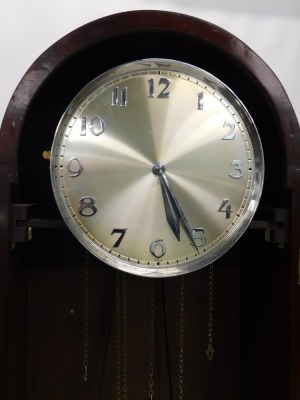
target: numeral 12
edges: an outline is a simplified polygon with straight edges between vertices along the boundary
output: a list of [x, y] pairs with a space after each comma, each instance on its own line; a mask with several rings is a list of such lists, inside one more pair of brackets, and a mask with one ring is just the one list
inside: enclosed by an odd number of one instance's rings
[[[161, 77], [157, 85], [164, 85], [164, 87], [157, 96], [157, 98], [163, 99], [171, 97], [170, 96], [170, 91], [168, 91], [169, 88], [171, 84], [171, 81], [167, 78]], [[154, 84], [155, 80], [152, 78], [148, 80], [148, 97], [150, 98], [154, 98], [155, 96], [155, 89]]]

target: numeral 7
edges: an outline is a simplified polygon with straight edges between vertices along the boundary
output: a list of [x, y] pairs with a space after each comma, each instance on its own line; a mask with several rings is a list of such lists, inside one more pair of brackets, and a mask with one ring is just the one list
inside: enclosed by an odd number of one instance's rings
[[115, 248], [119, 247], [122, 241], [127, 230], [128, 229], [116, 229], [116, 228], [111, 232], [111, 236], [112, 235], [116, 233], [121, 235], [120, 236], [113, 246], [111, 247]]

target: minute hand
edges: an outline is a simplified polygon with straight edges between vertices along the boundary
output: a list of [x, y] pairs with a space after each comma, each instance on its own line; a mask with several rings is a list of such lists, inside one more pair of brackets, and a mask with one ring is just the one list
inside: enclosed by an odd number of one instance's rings
[[179, 225], [176, 230], [178, 232], [176, 234], [174, 230], [174, 226], [172, 226], [168, 217], [168, 214], [172, 214], [174, 218], [178, 220], [174, 214], [181, 218], [184, 228], [194, 247], [199, 252], [198, 248], [195, 241], [192, 230], [185, 215], [176, 198], [172, 190], [170, 185], [164, 172], [165, 168], [161, 164], [159, 169], [154, 167], [153, 172], [159, 176], [160, 182], [162, 188], [162, 192], [164, 200], [167, 217], [167, 219], [176, 237], [180, 240], [179, 233]]

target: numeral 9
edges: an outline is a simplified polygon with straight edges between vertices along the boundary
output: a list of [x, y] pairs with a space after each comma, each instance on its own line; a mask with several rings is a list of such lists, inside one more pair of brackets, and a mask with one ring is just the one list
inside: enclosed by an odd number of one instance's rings
[[77, 157], [73, 157], [69, 159], [69, 160], [66, 167], [69, 173], [70, 178], [71, 177], [75, 177], [79, 176], [82, 172], [83, 170], [83, 166], [79, 159]]

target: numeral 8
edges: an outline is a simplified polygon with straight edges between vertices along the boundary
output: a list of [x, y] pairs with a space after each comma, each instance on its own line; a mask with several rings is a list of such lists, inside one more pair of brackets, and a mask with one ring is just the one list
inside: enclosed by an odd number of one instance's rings
[[79, 214], [85, 217], [89, 217], [95, 215], [97, 211], [97, 208], [95, 204], [95, 199], [91, 197], [86, 196], [86, 197], [81, 198], [79, 203], [80, 205], [79, 209], [78, 210]]

